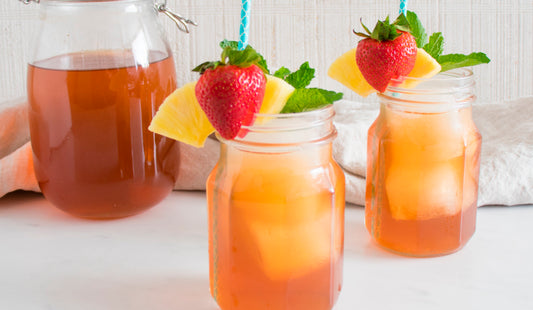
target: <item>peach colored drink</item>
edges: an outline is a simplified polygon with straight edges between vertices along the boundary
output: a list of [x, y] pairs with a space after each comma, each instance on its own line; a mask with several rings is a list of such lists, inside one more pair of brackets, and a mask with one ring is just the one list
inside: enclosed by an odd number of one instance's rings
[[[473, 96], [469, 90], [470, 84], [464, 84], [464, 94], [458, 94], [457, 101], [451, 101], [449, 96], [436, 86], [422, 83], [419, 88], [413, 89], [390, 88], [389, 92], [381, 95], [381, 114], [369, 130], [366, 205], [366, 225], [374, 240], [383, 247], [398, 253], [416, 256], [430, 256], [447, 254], [458, 250], [471, 238], [475, 229], [481, 137], [472, 119], [471, 103]], [[471, 75], [464, 73], [458, 77], [451, 72], [449, 76], [436, 78], [465, 79], [460, 83], [467, 83]], [[424, 87], [430, 87], [434, 92], [429, 94]]]
[[178, 157], [177, 142], [149, 132], [147, 128], [157, 108], [176, 86], [173, 58], [163, 58], [157, 53], [150, 55], [151, 63], [146, 66], [135, 65], [134, 56], [125, 50], [63, 55], [41, 61], [29, 66], [28, 79], [29, 115], [35, 171], [40, 187], [46, 198], [59, 208], [73, 215], [92, 218], [114, 218], [136, 214], [158, 203], [172, 190], [177, 171]]
[[[270, 133], [262, 133], [254, 126], [245, 138], [239, 141], [223, 141], [220, 160], [207, 181], [209, 216], [209, 240], [211, 292], [221, 309], [255, 309], [328, 310], [332, 308], [340, 291], [342, 282], [344, 199], [344, 175], [331, 156], [331, 142], [333, 131], [313, 142], [297, 139], [284, 145], [282, 136], [291, 136], [289, 132], [279, 132], [274, 139]], [[280, 143], [265, 142], [265, 135], [271, 135], [268, 140]], [[266, 126], [277, 121], [272, 119]], [[299, 117], [300, 112], [291, 117]]]

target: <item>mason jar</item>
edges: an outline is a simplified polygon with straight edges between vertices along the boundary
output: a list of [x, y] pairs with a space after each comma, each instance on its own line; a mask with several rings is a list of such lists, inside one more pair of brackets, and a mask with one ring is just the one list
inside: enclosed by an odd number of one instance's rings
[[221, 143], [220, 159], [207, 180], [207, 192], [209, 227], [209, 252], [211, 293], [221, 309], [303, 309], [307, 310], [332, 308], [341, 289], [342, 278], [345, 192], [343, 172], [332, 157], [332, 141], [337, 135], [333, 124], [334, 108], [329, 106], [315, 111], [291, 114], [258, 115], [254, 125], [242, 128], [247, 135], [230, 140], [218, 137]]
[[40, 25], [28, 70], [28, 85], [29, 119], [35, 172], [40, 188], [47, 200], [60, 209], [72, 215], [88, 218], [118, 218], [136, 214], [157, 204], [172, 190], [177, 174], [179, 161], [177, 142], [148, 131], [148, 127], [157, 108], [176, 87], [176, 75], [173, 57], [161, 26], [152, 0], [102, 0], [96, 1], [40, 0]]
[[407, 78], [401, 81], [396, 81], [383, 93], [379, 94], [380, 112], [368, 133], [366, 197], [366, 227], [377, 244], [396, 253], [413, 256], [436, 256], [452, 253], [462, 248], [472, 236], [475, 230], [480, 159], [481, 137], [472, 118], [472, 104], [475, 100], [473, 72], [467, 69], [459, 69], [438, 74], [430, 79]]

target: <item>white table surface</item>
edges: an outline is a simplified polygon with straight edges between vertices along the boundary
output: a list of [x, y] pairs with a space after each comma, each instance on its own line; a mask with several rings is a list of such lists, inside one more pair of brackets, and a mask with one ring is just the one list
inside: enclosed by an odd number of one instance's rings
[[[71, 217], [54, 208], [40, 194], [17, 192], [0, 199], [0, 309], [27, 310], [149, 310], [218, 310], [210, 295], [208, 274], [206, 202], [204, 192], [185, 192], [175, 191], [158, 206], [142, 214], [125, 219], [109, 221], [92, 221]], [[362, 207], [346, 206], [344, 285], [334, 310], [378, 309], [533, 309], [533, 206], [501, 207], [483, 207], [478, 210], [477, 230], [470, 242], [460, 251], [448, 256], [433, 258], [406, 258], [386, 252], [372, 243], [364, 227], [364, 212]]]

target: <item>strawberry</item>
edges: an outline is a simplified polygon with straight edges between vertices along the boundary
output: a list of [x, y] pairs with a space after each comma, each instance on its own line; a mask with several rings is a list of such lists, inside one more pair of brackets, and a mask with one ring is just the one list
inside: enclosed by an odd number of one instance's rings
[[353, 31], [354, 33], [365, 38], [358, 43], [356, 51], [356, 62], [363, 76], [368, 83], [379, 92], [384, 92], [392, 79], [397, 79], [403, 76], [407, 76], [414, 67], [417, 53], [417, 46], [415, 38], [409, 32], [409, 25], [403, 14], [391, 25], [388, 16], [384, 21], [380, 21], [376, 24], [375, 29], [371, 32], [360, 22], [368, 34], [361, 33]]
[[234, 139], [239, 133], [241, 127], [253, 124], [255, 117], [261, 106], [265, 92], [266, 84], [266, 79], [263, 68], [260, 63], [262, 57], [249, 46], [240, 51], [231, 46], [226, 46], [222, 52], [221, 61], [204, 63], [192, 70], [200, 72], [201, 76], [195, 87], [195, 94], [200, 106], [217, 132], [225, 139]]

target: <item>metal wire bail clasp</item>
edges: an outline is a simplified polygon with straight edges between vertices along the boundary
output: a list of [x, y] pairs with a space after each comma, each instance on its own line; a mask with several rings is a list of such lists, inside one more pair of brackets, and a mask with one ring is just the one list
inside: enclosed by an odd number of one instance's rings
[[[188, 25], [192, 25], [197, 26], [197, 23], [193, 21], [183, 17], [180, 15], [171, 11], [171, 10], [166, 7], [166, 0], [162, 2], [155, 1], [154, 5], [156, 10], [159, 12], [163, 13], [166, 15], [175, 22], [179, 30], [180, 30], [186, 33], [190, 33]], [[19, 0], [22, 1], [32, 1], [30, 0]]]

